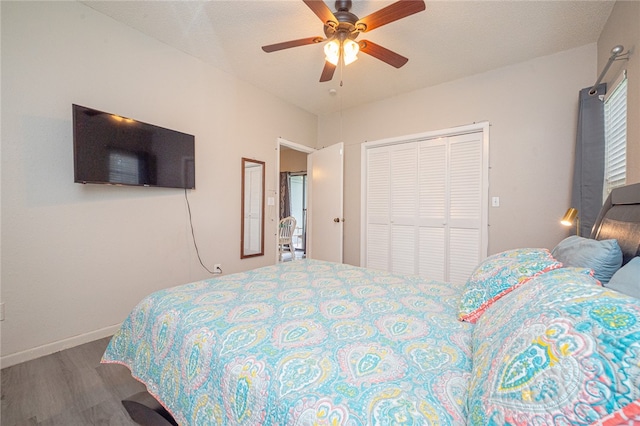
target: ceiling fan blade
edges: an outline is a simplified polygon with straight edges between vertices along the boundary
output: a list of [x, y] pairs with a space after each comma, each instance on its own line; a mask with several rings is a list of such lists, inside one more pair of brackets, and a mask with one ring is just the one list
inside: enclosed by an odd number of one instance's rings
[[372, 56], [386, 63], [395, 67], [395, 68], [399, 68], [406, 64], [409, 59], [392, 51], [379, 45], [374, 43], [367, 40], [363, 40], [359, 42], [360, 52], [362, 52]]
[[322, 72], [320, 79], [320, 82], [324, 82], [332, 80], [336, 67], [336, 66], [331, 63], [327, 61], [325, 61], [325, 65]]
[[424, 0], [400, 0], [371, 14], [359, 20], [355, 25], [364, 24], [365, 28], [362, 32], [366, 32], [400, 19], [425, 10], [426, 6]]
[[323, 24], [327, 24], [327, 22], [334, 22], [337, 26], [338, 21], [333, 13], [325, 3], [321, 0], [303, 0], [306, 5], [319, 17]]
[[323, 42], [325, 39], [321, 37], [308, 37], [308, 38], [293, 40], [274, 44], [265, 46], [262, 47], [262, 50], [268, 53], [281, 50], [295, 47]]

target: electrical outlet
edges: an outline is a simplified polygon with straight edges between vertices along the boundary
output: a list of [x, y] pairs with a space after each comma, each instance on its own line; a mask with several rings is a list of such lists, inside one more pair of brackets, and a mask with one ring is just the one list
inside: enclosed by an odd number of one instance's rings
[[222, 274], [222, 271], [221, 264], [214, 264], [214, 271], [213, 269], [214, 274]]

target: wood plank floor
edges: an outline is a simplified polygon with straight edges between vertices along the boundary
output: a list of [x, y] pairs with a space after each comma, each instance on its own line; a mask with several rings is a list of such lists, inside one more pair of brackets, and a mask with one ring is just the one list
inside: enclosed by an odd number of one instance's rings
[[5, 426], [46, 426], [135, 425], [121, 404], [121, 400], [144, 390], [144, 386], [132, 378], [127, 367], [111, 364], [100, 364], [101, 357], [109, 341], [109, 337], [34, 360], [6, 368], [1, 370], [1, 402], [0, 425]]

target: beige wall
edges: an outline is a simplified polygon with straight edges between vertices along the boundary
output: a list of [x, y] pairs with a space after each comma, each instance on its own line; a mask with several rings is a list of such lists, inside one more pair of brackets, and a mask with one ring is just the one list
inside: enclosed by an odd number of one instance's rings
[[[318, 146], [326, 146], [339, 141], [345, 142], [345, 225], [344, 262], [358, 265], [360, 261], [360, 168], [362, 142], [453, 127], [483, 121], [490, 122], [490, 151], [489, 196], [499, 196], [501, 205], [489, 210], [489, 254], [516, 247], [552, 247], [568, 234], [558, 222], [569, 205], [579, 90], [594, 83], [596, 72], [596, 43], [589, 45], [433, 87], [427, 88], [319, 118]], [[348, 96], [348, 81], [343, 92], [337, 96]]]
[[617, 1], [598, 41], [598, 74], [603, 70], [611, 54], [611, 49], [617, 45], [624, 45], [625, 51], [632, 50], [628, 61], [620, 60], [613, 63], [603, 80], [610, 87], [623, 70], [627, 70], [628, 85], [627, 100], [627, 183], [635, 183], [640, 182], [640, 1]]
[[282, 172], [286, 171], [291, 172], [299, 172], [307, 170], [307, 154], [303, 152], [285, 148], [281, 147], [280, 162], [280, 171]]
[[[266, 232], [265, 256], [240, 261], [240, 196], [241, 156], [266, 161], [266, 190], [276, 189], [274, 143], [279, 136], [313, 147], [317, 136], [317, 118], [280, 100], [96, 12], [78, 2], [1, 2], [2, 35], [2, 193], [2, 297], [6, 310], [6, 320], [1, 322], [2, 366], [109, 335], [143, 296], [162, 288], [210, 277], [199, 265], [193, 245], [183, 190], [73, 184], [71, 103], [77, 103], [196, 135], [196, 189], [188, 193], [199, 250], [205, 265], [222, 264], [225, 274], [273, 263], [275, 256], [275, 232]], [[267, 216], [267, 226], [275, 219]]]

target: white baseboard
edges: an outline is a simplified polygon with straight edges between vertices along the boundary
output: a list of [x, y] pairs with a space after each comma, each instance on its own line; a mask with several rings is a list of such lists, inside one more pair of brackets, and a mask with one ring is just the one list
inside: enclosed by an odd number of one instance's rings
[[68, 338], [40, 346], [34, 348], [0, 357], [0, 368], [8, 367], [44, 356], [86, 343], [101, 339], [112, 335], [120, 328], [121, 324], [117, 324], [112, 326]]

